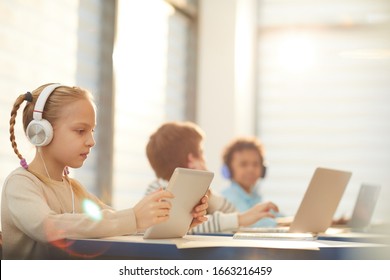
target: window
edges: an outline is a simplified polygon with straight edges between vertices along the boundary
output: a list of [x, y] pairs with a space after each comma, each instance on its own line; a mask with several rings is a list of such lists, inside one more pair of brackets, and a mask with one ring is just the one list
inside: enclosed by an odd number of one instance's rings
[[[390, 31], [390, 3], [386, 1], [325, 1], [313, 3], [311, 1], [298, 0], [294, 1], [261, 1], [259, 19], [258, 65], [259, 69], [258, 88], [258, 134], [265, 144], [270, 167], [269, 178], [264, 181], [264, 190], [269, 198], [279, 203], [288, 214], [294, 214], [305, 191], [315, 167], [320, 166], [353, 171], [353, 175], [339, 207], [338, 214], [350, 214], [361, 182], [369, 182], [382, 185], [383, 197], [388, 197], [390, 176], [386, 169], [390, 164], [390, 112], [387, 107], [390, 102], [390, 95], [388, 91], [390, 87]], [[378, 203], [378, 216], [384, 217], [385, 203]]]
[[194, 118], [194, 103], [190, 102], [194, 97], [194, 39], [195, 35], [193, 5], [177, 6], [174, 1], [118, 1], [117, 35], [114, 50], [114, 69], [116, 93], [115, 100], [114, 167], [114, 195], [113, 205], [117, 208], [124, 208], [137, 202], [144, 194], [146, 187], [155, 177], [146, 157], [145, 148], [149, 135], [162, 123], [169, 120], [190, 120]]

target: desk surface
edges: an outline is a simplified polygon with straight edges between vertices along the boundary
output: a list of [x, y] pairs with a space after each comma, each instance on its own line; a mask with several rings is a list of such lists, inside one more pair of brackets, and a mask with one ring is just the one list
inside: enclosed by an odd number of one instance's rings
[[332, 240], [337, 241], [358, 242], [369, 243], [386, 244], [390, 244], [390, 235], [381, 233], [375, 233], [353, 232], [336, 232], [328, 231], [325, 233], [319, 234], [318, 237], [319, 240]]
[[333, 241], [329, 240], [303, 241], [275, 240], [235, 240], [229, 236], [188, 235], [183, 238], [177, 239], [153, 240], [145, 240], [140, 236], [121, 236], [99, 239], [77, 239], [67, 240], [68, 245], [66, 249], [69, 258], [82, 259], [181, 259], [185, 260], [192, 259], [200, 260], [223, 259], [239, 260], [254, 259], [268, 259], [272, 260], [295, 259], [299, 260], [312, 259], [321, 259], [325, 260], [340, 259], [390, 259], [390, 248], [388, 245], [365, 243]]

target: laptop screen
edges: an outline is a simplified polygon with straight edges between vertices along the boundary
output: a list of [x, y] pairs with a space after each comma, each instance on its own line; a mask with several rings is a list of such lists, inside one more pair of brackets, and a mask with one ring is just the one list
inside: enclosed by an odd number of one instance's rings
[[312, 232], [316, 233], [321, 232], [325, 232], [332, 222], [333, 216], [349, 181], [352, 173], [347, 171], [337, 170], [319, 167], [315, 171], [292, 223], [290, 227], [290, 232]]
[[380, 186], [367, 184], [362, 184], [358, 195], [350, 221], [348, 222], [348, 226], [354, 228], [362, 228], [366, 227], [370, 224], [376, 204], [379, 198]]

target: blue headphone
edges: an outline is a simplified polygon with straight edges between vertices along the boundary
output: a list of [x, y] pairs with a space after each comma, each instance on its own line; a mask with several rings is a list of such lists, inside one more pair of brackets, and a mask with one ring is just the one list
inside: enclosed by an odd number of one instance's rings
[[[231, 179], [232, 177], [232, 175], [229, 167], [226, 163], [222, 166], [221, 170], [222, 176], [227, 179]], [[266, 173], [267, 169], [267, 167], [263, 162], [262, 169], [262, 173], [261, 178], [265, 178]]]

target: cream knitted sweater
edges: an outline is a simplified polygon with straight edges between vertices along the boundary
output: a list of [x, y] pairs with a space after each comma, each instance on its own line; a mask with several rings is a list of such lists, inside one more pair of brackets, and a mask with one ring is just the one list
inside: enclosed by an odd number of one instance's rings
[[[3, 244], [3, 259], [51, 259], [49, 248], [53, 248], [54, 241], [66, 238], [95, 238], [136, 233], [136, 218], [132, 208], [116, 211], [104, 204], [93, 195], [87, 192], [87, 197], [82, 197], [74, 193], [74, 207], [75, 213], [73, 213], [73, 204], [72, 193], [68, 183], [55, 181], [49, 187], [32, 174], [22, 168], [18, 168], [11, 173], [5, 181], [2, 191], [1, 217]], [[100, 209], [97, 213], [87, 213], [83, 207], [86, 201], [99, 205]]]

